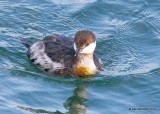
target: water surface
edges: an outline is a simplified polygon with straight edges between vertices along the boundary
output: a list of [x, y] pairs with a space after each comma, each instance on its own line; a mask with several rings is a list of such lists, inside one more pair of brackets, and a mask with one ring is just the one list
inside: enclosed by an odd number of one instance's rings
[[[51, 113], [56, 114], [62, 114], [66, 113], [75, 114], [102, 114], [159, 114], [160, 110], [160, 106], [159, 102], [160, 98], [160, 81], [159, 79], [160, 73], [160, 1], [158, 0], [95, 0], [0, 0], [0, 91], [0, 113], [5, 114]], [[79, 78], [63, 77], [55, 76], [48, 74], [31, 64], [26, 55], [26, 49], [20, 42], [20, 38], [28, 38], [43, 39], [43, 37], [54, 33], [63, 34], [70, 36], [74, 36], [75, 32], [82, 29], [87, 29], [93, 31], [97, 37], [97, 46], [96, 53], [102, 60], [104, 64], [104, 70], [95, 76], [83, 79]]]

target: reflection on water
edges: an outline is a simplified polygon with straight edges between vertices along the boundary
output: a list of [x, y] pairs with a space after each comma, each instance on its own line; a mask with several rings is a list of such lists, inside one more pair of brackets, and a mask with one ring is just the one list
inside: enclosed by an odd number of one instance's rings
[[87, 110], [87, 105], [86, 107], [85, 102], [88, 98], [88, 95], [85, 85], [78, 85], [73, 91], [73, 95], [67, 99], [67, 100], [64, 104], [65, 109], [68, 110], [67, 112], [63, 113], [62, 112], [57, 110], [53, 112], [52, 111], [48, 111], [43, 109], [36, 109], [28, 107], [21, 106], [17, 106], [17, 108], [33, 113], [42, 113], [57, 114], [85, 114]]
[[[127, 109], [130, 107], [160, 107], [159, 101], [160, 97], [160, 79], [159, 81], [160, 72], [160, 0], [0, 0], [0, 92], [0, 114], [13, 114], [34, 113], [61, 114], [72, 113], [103, 114], [118, 114], [121, 112], [125, 114], [135, 114], [139, 113], [152, 114], [156, 114], [160, 111], [132, 111]], [[89, 79], [91, 80], [81, 79], [85, 81], [82, 81], [76, 78], [51, 76], [32, 65], [29, 61], [26, 55], [26, 48], [20, 43], [19, 39], [24, 38], [29, 38], [41, 40], [44, 36], [54, 34], [52, 33], [63, 34], [67, 36], [74, 36], [75, 32], [82, 29], [88, 29], [94, 32], [97, 37], [97, 44], [96, 53], [102, 60], [104, 64], [104, 71]], [[73, 86], [81, 83], [88, 85], [86, 93], [86, 87], [82, 86]], [[89, 101], [86, 102], [87, 98], [87, 92], [90, 93], [89, 97]], [[15, 108], [16, 105], [19, 108]]]
[[85, 114], [85, 113], [87, 109], [86, 105], [85, 105], [84, 101], [87, 100], [88, 96], [86, 89], [84, 85], [82, 85], [78, 86], [78, 87], [74, 89], [73, 94], [73, 96], [69, 97], [65, 103], [64, 102], [64, 106], [68, 111], [69, 109], [69, 113], [72, 114]]

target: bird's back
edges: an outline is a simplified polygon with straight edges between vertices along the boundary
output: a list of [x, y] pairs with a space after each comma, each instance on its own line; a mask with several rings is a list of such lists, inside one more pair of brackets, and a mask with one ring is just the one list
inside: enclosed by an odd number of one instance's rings
[[64, 36], [56, 35], [51, 35], [53, 36], [48, 36], [46, 37], [41, 41], [34, 43], [29, 49], [28, 53], [29, 57], [33, 63], [42, 69], [43, 69], [51, 73], [66, 74], [68, 74], [72, 68], [72, 67], [74, 63], [74, 56], [75, 52], [74, 51], [72, 38], [69, 38]]

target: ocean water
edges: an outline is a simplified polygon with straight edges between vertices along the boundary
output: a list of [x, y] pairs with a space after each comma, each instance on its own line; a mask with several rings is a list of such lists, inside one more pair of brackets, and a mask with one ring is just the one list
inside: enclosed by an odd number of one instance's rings
[[[0, 0], [0, 114], [66, 114], [160, 114], [160, 48], [160, 0], [74, 0]], [[94, 76], [86, 78], [80, 78], [56, 76], [50, 75], [31, 64], [26, 54], [27, 49], [21, 44], [20, 39], [23, 38], [29, 38], [42, 39], [46, 36], [54, 33], [63, 34], [67, 36], [73, 36], [77, 31], [82, 29], [87, 29], [93, 31], [97, 38], [97, 44], [96, 53], [102, 60], [104, 64], [104, 70]]]

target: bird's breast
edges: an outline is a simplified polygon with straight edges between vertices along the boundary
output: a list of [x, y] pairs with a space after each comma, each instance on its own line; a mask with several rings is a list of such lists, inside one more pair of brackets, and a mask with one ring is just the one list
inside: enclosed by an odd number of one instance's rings
[[96, 74], [96, 69], [93, 69], [83, 65], [79, 64], [75, 66], [74, 69], [73, 73], [74, 75], [83, 76], [87, 76]]

